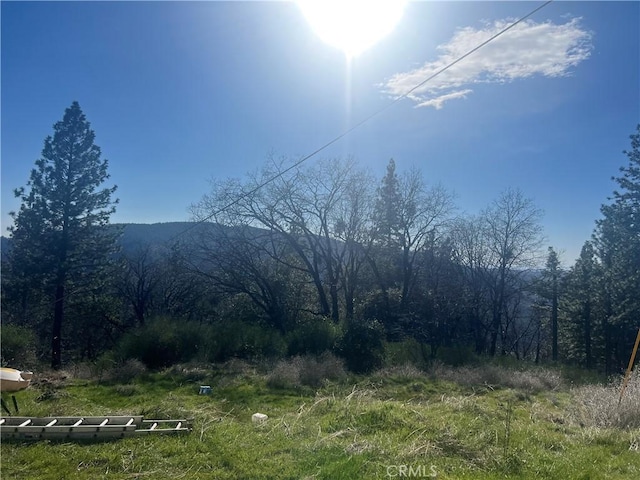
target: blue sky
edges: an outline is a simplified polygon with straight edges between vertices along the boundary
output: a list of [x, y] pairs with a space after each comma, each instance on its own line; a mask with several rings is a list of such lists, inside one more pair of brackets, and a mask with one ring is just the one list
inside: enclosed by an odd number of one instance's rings
[[[96, 133], [96, 142], [110, 163], [111, 182], [117, 184], [120, 203], [112, 221], [146, 223], [189, 220], [188, 207], [207, 193], [212, 178], [240, 177], [261, 165], [270, 154], [295, 158], [310, 153], [367, 116], [390, 104], [393, 99], [467, 47], [472, 47], [506, 22], [526, 14], [542, 2], [410, 2], [394, 32], [348, 63], [342, 52], [322, 42], [309, 26], [296, 3], [275, 2], [1, 2], [1, 116], [2, 231], [11, 222], [7, 213], [20, 207], [12, 194], [13, 188], [25, 185], [45, 139], [70, 103], [77, 99]], [[564, 252], [563, 261], [570, 266], [590, 235], [601, 206], [616, 186], [610, 179], [627, 161], [623, 153], [640, 118], [640, 2], [553, 2], [519, 28], [460, 63], [457, 69], [437, 78], [322, 152], [318, 158], [352, 155], [380, 178], [390, 157], [395, 159], [399, 172], [417, 166], [430, 184], [439, 183], [455, 193], [460, 211], [477, 213], [508, 187], [518, 188], [545, 211], [544, 225], [549, 244]]]

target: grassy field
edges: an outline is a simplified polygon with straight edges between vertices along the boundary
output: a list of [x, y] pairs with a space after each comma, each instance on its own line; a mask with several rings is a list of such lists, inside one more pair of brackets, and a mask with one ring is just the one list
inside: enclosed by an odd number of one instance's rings
[[[100, 372], [101, 381], [87, 379], [96, 373], [80, 367], [56, 374], [42, 374], [31, 388], [17, 395], [23, 416], [143, 414], [146, 418], [193, 418], [193, 430], [189, 435], [136, 437], [97, 443], [2, 442], [1, 451], [1, 479], [335, 479], [418, 478], [465, 479], [543, 478], [554, 479], [640, 479], [640, 379], [636, 376], [619, 407], [617, 385], [573, 385], [557, 372], [539, 369], [525, 371], [489, 365], [454, 369], [437, 364], [424, 373], [411, 366], [390, 368], [365, 377], [347, 375], [335, 359], [324, 361], [297, 359], [273, 365], [251, 365], [237, 361], [217, 366], [177, 367], [158, 373], [145, 373], [140, 365], [132, 364], [113, 372]], [[258, 411], [270, 417], [261, 425], [253, 425], [250, 416]], [[212, 395], [199, 395], [199, 385], [212, 385]], [[121, 382], [110, 379], [119, 375], [127, 381]]]

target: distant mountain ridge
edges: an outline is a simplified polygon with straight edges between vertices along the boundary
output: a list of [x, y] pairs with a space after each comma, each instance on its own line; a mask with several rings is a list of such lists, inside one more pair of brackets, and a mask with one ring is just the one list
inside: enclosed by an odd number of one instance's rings
[[[194, 233], [200, 228], [206, 228], [212, 224], [202, 224], [195, 222], [168, 222], [164, 223], [143, 224], [139, 223], [119, 223], [111, 224], [112, 227], [122, 229], [122, 235], [117, 240], [124, 251], [142, 246], [151, 245], [167, 245], [176, 241], [187, 241], [190, 235]], [[0, 236], [0, 250], [4, 256], [10, 249], [12, 241], [10, 237]]]
[[163, 245], [177, 241], [183, 241], [188, 238], [188, 234], [193, 234], [199, 228], [206, 228], [207, 224], [203, 224], [195, 222], [164, 222], [162, 223], [145, 224], [137, 223], [128, 223], [112, 224], [114, 228], [122, 228], [122, 234], [119, 240], [120, 244], [124, 248], [137, 245]]

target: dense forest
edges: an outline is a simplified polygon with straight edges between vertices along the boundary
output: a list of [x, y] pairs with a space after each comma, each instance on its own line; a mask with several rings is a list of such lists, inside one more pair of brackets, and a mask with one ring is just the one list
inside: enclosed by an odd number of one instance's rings
[[135, 357], [152, 369], [187, 361], [219, 362], [233, 357], [254, 358], [317, 355], [329, 350], [342, 357], [349, 368], [359, 373], [375, 368], [392, 356], [419, 363], [437, 359], [454, 364], [497, 355], [536, 362], [566, 362], [611, 373], [626, 367], [640, 321], [640, 125], [634, 133], [610, 199], [605, 199], [591, 239], [587, 239], [575, 264], [565, 269], [555, 249], [544, 244], [541, 210], [516, 188], [502, 192], [477, 215], [459, 213], [452, 194], [436, 184], [431, 184], [418, 169], [399, 172], [391, 159], [383, 178], [375, 178], [352, 158], [319, 160], [305, 163], [269, 157], [262, 168], [241, 179], [220, 180], [211, 184], [211, 191], [191, 207], [194, 222], [151, 226], [111, 224], [109, 220], [117, 205], [115, 186], [108, 186], [108, 164], [79, 105], [75, 101], [47, 139], [26, 186], [15, 191], [22, 203], [2, 249], [2, 363], [22, 369], [47, 360], [54, 369], [71, 362], [106, 359], [119, 363]]

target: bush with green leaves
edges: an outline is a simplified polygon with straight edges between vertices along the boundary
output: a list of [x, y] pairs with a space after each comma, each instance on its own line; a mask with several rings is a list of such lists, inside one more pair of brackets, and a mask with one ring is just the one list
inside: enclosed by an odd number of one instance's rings
[[384, 341], [385, 335], [384, 329], [380, 323], [375, 320], [368, 321], [362, 320], [352, 320], [347, 326], [339, 347], [340, 356], [344, 358], [347, 368], [354, 373], [366, 373], [376, 369], [382, 365], [384, 357], [385, 345]]
[[0, 347], [0, 351], [1, 365], [21, 369], [30, 369], [34, 368], [37, 362], [36, 355], [36, 343], [34, 331], [26, 327], [9, 324], [2, 324], [0, 331], [1, 340]]
[[472, 347], [466, 346], [456, 346], [452, 347], [442, 347], [437, 350], [436, 359], [450, 366], [459, 366], [472, 364], [476, 364], [480, 360], [474, 351]]
[[379, 322], [385, 333], [386, 340], [393, 342], [401, 341], [405, 333], [402, 323], [401, 306], [401, 291], [396, 288], [392, 288], [385, 292], [379, 291], [371, 292], [364, 296], [360, 309], [360, 314], [363, 319]]
[[210, 326], [207, 331], [206, 344], [206, 360], [216, 362], [223, 362], [233, 358], [242, 358], [246, 359], [270, 357], [282, 357], [286, 352], [286, 342], [279, 332], [270, 327], [238, 320], [232, 321], [223, 321]]
[[385, 366], [402, 366], [407, 364], [411, 364], [421, 368], [426, 367], [430, 360], [431, 349], [428, 345], [423, 344], [412, 338], [410, 338], [397, 342], [388, 342], [385, 346]]
[[147, 368], [156, 369], [169, 366], [179, 362], [187, 362], [195, 358], [204, 346], [204, 334], [205, 327], [195, 322], [179, 321], [164, 317], [160, 317], [151, 321], [144, 326], [123, 336], [118, 345], [118, 354], [124, 359], [139, 359]]
[[202, 324], [197, 322], [176, 320], [162, 317], [153, 320], [142, 327], [124, 335], [119, 342], [116, 355], [120, 361], [133, 358], [142, 361], [147, 368], [156, 369], [167, 367], [180, 363], [186, 363], [194, 360], [216, 362], [223, 362], [233, 358], [242, 358], [247, 359], [284, 356], [288, 348], [282, 334], [267, 326], [236, 320], [219, 322], [214, 324]]
[[310, 354], [317, 355], [334, 349], [340, 334], [339, 327], [328, 318], [323, 317], [319, 318], [313, 318], [307, 319], [287, 335], [287, 354], [290, 356]]

